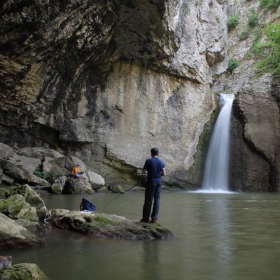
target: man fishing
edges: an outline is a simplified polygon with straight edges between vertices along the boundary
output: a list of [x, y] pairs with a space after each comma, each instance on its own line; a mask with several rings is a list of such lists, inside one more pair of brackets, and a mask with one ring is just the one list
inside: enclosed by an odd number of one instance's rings
[[[160, 200], [161, 184], [161, 177], [166, 175], [164, 162], [158, 157], [159, 151], [157, 148], [151, 148], [151, 158], [147, 159], [142, 170], [142, 174], [147, 174], [147, 180], [145, 190], [145, 199], [143, 209], [143, 215], [141, 221], [142, 222], [148, 223], [152, 207], [153, 202], [153, 209], [151, 216], [151, 222], [154, 223], [158, 220], [158, 216]], [[154, 199], [154, 204], [153, 201]]]

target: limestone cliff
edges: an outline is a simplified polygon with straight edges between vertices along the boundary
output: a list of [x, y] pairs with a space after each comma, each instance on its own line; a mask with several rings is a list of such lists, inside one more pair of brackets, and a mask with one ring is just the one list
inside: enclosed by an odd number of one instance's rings
[[[254, 191], [278, 191], [280, 178], [279, 145], [279, 82], [272, 74], [259, 72], [255, 65], [260, 58], [253, 53], [256, 39], [265, 41], [264, 31], [266, 24], [279, 22], [277, 11], [261, 8], [258, 0], [223, 1], [219, 0], [110, 0], [103, 1], [77, 0], [63, 1], [59, 0], [3, 0], [0, 4], [0, 140], [16, 149], [31, 146], [52, 148], [65, 155], [73, 155], [82, 159], [90, 169], [104, 176], [107, 183], [124, 183], [133, 184], [137, 183], [137, 169], [141, 167], [152, 146], [157, 146], [166, 164], [168, 175], [165, 180], [172, 185], [176, 183], [182, 187], [199, 186], [202, 178], [204, 158], [216, 110], [216, 94], [233, 92], [236, 96], [233, 108], [231, 174], [231, 186], [233, 190]], [[229, 57], [239, 61], [239, 67], [226, 71]], [[228, 23], [236, 15], [239, 22], [232, 30]]]
[[201, 178], [201, 152], [197, 148], [204, 128], [216, 106], [211, 86], [220, 74], [225, 71], [227, 63], [226, 51], [226, 5], [224, 1], [208, 0], [200, 1], [186, 0], [71, 0], [67, 1], [57, 0], [3, 0], [0, 5], [0, 128], [0, 141], [14, 147], [39, 146], [55, 149], [64, 154], [72, 154], [84, 160], [90, 168], [104, 176], [107, 182], [121, 181], [131, 183], [137, 168], [141, 168], [152, 146], [158, 147], [166, 164], [169, 176], [165, 179], [171, 183], [175, 181], [185, 187], [189, 184], [199, 185]]

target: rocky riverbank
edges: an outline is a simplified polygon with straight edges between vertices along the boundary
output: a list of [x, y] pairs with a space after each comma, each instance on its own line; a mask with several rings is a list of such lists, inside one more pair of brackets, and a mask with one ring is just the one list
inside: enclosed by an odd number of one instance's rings
[[28, 185], [26, 185], [15, 188], [8, 198], [4, 199], [0, 199], [0, 248], [27, 248], [44, 245], [44, 236], [48, 233], [47, 229], [53, 226], [66, 230], [70, 230], [78, 232], [97, 238], [130, 239], [128, 240], [147, 239], [164, 239], [173, 237], [172, 233], [157, 223], [142, 223], [139, 221], [133, 221], [120, 216], [90, 212], [71, 211], [64, 209], [56, 209], [48, 210], [39, 195]]

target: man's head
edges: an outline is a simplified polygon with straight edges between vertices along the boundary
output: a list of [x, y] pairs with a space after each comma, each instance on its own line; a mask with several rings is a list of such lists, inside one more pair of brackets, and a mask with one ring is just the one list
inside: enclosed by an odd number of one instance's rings
[[159, 150], [157, 148], [153, 148], [152, 147], [151, 152], [152, 157], [157, 156], [158, 156]]
[[79, 167], [81, 165], [77, 164], [76, 167]]

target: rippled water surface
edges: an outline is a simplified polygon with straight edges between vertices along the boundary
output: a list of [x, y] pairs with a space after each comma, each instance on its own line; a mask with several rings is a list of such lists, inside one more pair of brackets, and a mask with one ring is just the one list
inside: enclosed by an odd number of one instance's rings
[[[224, 280], [228, 279], [249, 280], [279, 279], [280, 271], [279, 261], [280, 255], [280, 196], [276, 194], [210, 193], [164, 192], [162, 194], [159, 223], [173, 232], [175, 238], [171, 240], [153, 241], [127, 241], [92, 239], [76, 233], [53, 229], [47, 238], [45, 246], [37, 249], [2, 251], [1, 254], [12, 254], [14, 263], [31, 262], [37, 263], [40, 267], [51, 280], [85, 280], [89, 279], [140, 280], [148, 279], [161, 280], [181, 279], [202, 280]], [[87, 197], [91, 199], [97, 207], [97, 212], [120, 215], [135, 220], [140, 220], [144, 194], [131, 192], [124, 195], [106, 194], [97, 194]], [[82, 196], [73, 196], [53, 195], [42, 197], [50, 208], [64, 208], [72, 210], [78, 210]]]

